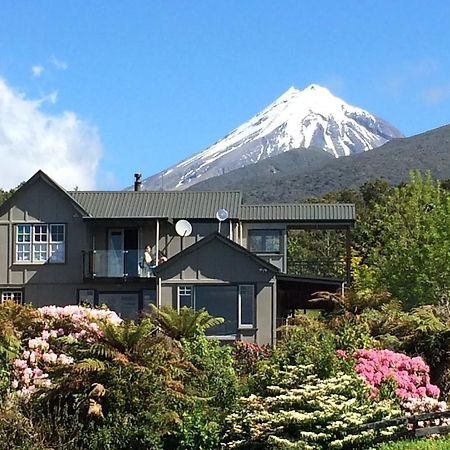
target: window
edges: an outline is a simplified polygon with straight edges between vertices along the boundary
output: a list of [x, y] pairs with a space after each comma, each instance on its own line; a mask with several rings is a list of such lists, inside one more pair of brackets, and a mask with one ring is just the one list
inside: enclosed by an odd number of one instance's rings
[[65, 224], [21, 224], [16, 226], [16, 262], [39, 263], [49, 262], [52, 263], [65, 263]]
[[186, 306], [190, 308], [194, 308], [194, 305], [192, 291], [192, 286], [178, 286], [178, 292], [177, 307], [178, 311], [184, 306]]
[[281, 230], [249, 230], [249, 248], [251, 252], [260, 253], [280, 253], [281, 249]]
[[89, 305], [93, 307], [95, 304], [95, 290], [84, 289], [80, 289], [78, 292], [78, 304], [84, 306]]
[[255, 297], [253, 285], [204, 285], [190, 286], [178, 285], [177, 302], [178, 311], [182, 306], [187, 306], [197, 310], [204, 309], [212, 316], [224, 318], [224, 323], [207, 330], [208, 335], [222, 336], [235, 335], [240, 328], [254, 328], [255, 320]]
[[142, 309], [143, 311], [148, 313], [151, 312], [151, 305], [157, 306], [157, 304], [156, 289], [151, 289], [147, 290], [143, 290], [142, 293], [143, 302]]
[[107, 305], [109, 309], [114, 310], [121, 318], [129, 320], [138, 320], [139, 316], [139, 292], [98, 292], [98, 305]]
[[1, 295], [1, 302], [8, 301], [14, 301], [18, 303], [22, 303], [23, 301], [23, 296], [22, 291], [3, 291]]
[[254, 328], [254, 313], [255, 315], [254, 306], [254, 285], [239, 285], [239, 328]]
[[220, 317], [224, 318], [224, 323], [206, 330], [206, 334], [218, 336], [234, 335], [237, 333], [238, 305], [238, 287], [226, 285], [224, 286], [207, 286], [200, 285], [195, 287], [195, 309], [199, 310], [203, 308], [211, 315], [215, 317]]

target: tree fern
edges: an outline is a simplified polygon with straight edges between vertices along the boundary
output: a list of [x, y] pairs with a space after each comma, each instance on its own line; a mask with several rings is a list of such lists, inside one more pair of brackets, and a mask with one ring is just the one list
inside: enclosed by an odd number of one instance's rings
[[208, 329], [224, 322], [223, 318], [211, 316], [207, 311], [203, 309], [196, 311], [187, 307], [182, 307], [179, 312], [170, 307], [157, 308], [152, 304], [152, 309], [151, 316], [153, 321], [165, 335], [177, 340], [184, 338], [191, 338], [203, 333]]

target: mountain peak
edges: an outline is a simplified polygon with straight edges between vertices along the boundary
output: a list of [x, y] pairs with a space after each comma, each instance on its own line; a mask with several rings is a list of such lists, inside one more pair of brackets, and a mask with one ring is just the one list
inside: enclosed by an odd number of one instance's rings
[[329, 93], [331, 92], [328, 89], [317, 84], [315, 84], [313, 83], [306, 87], [303, 91], [325, 91]]
[[317, 84], [311, 84], [301, 91], [293, 86], [261, 112], [203, 151], [143, 181], [144, 189], [160, 189], [162, 175], [166, 189], [184, 189], [198, 182], [259, 161], [292, 149], [301, 148], [318, 147], [338, 157], [366, 151], [379, 146], [395, 137], [402, 137], [401, 133], [389, 124], [364, 110], [348, 104], [343, 100], [333, 95], [328, 89]]

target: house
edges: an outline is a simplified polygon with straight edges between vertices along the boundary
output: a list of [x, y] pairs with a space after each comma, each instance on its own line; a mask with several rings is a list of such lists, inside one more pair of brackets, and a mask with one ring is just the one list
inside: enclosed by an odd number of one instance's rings
[[[317, 308], [322, 305], [309, 303], [311, 293], [320, 290], [338, 290], [348, 278], [350, 257], [350, 231], [355, 219], [354, 204], [285, 204], [244, 205], [239, 192], [141, 192], [137, 181], [135, 191], [91, 192], [66, 191], [40, 170], [0, 207], [0, 293], [2, 301], [10, 299], [32, 303], [37, 306], [83, 302], [95, 305], [106, 304], [124, 317], [135, 319], [152, 304], [163, 306], [205, 308], [213, 315], [224, 317], [226, 322], [210, 331], [222, 339], [242, 339], [261, 344], [273, 344], [276, 339], [276, 329], [293, 310]], [[342, 230], [346, 240], [344, 264], [339, 276], [326, 277], [311, 273], [291, 273], [288, 261], [288, 235], [293, 229], [312, 230]], [[143, 250], [149, 243], [157, 254], [163, 253], [168, 260], [149, 270], [143, 268]], [[220, 222], [217, 218], [218, 209], [224, 214]]]

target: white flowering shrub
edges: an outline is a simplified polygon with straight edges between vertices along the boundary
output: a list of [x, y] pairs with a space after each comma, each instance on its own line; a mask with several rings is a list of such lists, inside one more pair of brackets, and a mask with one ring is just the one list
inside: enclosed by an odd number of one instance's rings
[[[377, 402], [369, 398], [370, 390], [359, 376], [340, 373], [328, 379], [321, 379], [312, 373], [313, 365], [308, 366], [290, 366], [279, 372], [279, 381], [277, 385], [267, 387], [263, 395], [253, 395], [241, 399], [241, 409], [226, 418], [227, 429], [222, 445], [222, 449], [350, 449], [363, 448], [372, 442], [377, 432], [370, 430], [359, 433], [358, 429], [361, 425], [400, 415], [399, 405], [388, 400]], [[396, 430], [392, 428], [383, 432], [392, 433]]]

